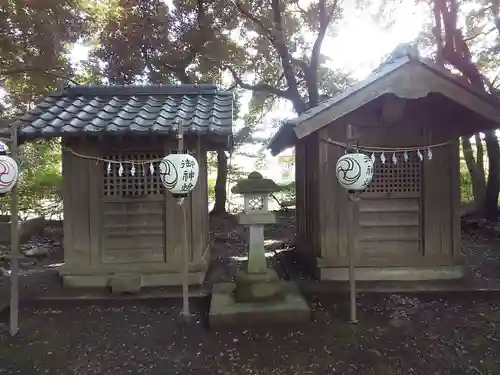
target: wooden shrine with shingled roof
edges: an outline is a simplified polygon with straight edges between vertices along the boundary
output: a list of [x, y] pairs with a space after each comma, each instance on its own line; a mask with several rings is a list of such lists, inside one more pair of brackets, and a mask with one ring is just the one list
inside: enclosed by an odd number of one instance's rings
[[[497, 98], [476, 89], [445, 69], [409, 50], [407, 54], [392, 57], [364, 80], [285, 123], [271, 140], [269, 147], [274, 155], [291, 146], [295, 146], [296, 158], [296, 192], [297, 248], [315, 267], [322, 280], [348, 280], [349, 248], [350, 237], [355, 245], [356, 279], [361, 280], [405, 280], [456, 279], [464, 276], [464, 261], [461, 254], [459, 156], [458, 137], [497, 128], [500, 122], [500, 103]], [[339, 183], [336, 176], [336, 161], [346, 152], [348, 124], [352, 126], [354, 142], [375, 161], [374, 177], [371, 183], [361, 194], [356, 217], [350, 220], [348, 213], [348, 192]]]
[[210, 258], [206, 151], [231, 148], [232, 139], [233, 93], [219, 90], [213, 85], [159, 85], [155, 86], [72, 86], [47, 96], [32, 110], [17, 120], [20, 141], [24, 142], [38, 138], [61, 137], [63, 148], [64, 246], [65, 263], [60, 270], [65, 286], [94, 287], [125, 285], [125, 289], [181, 284], [183, 233], [179, 226], [182, 221], [182, 213], [173, 196], [161, 185], [158, 165], [161, 159], [177, 148], [174, 127], [183, 126], [185, 148], [198, 159], [200, 170], [199, 180], [186, 202], [188, 214], [189, 282], [194, 285], [203, 282]]

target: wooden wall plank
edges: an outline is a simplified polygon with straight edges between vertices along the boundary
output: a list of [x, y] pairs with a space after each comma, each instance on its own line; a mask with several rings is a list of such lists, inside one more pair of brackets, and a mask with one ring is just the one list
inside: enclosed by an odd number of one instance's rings
[[136, 264], [141, 264], [148, 266], [152, 263], [164, 263], [164, 255], [162, 250], [163, 246], [160, 248], [143, 247], [137, 246], [132, 249], [124, 249], [122, 248], [118, 249], [108, 248], [103, 256], [102, 264], [121, 264], [125, 266], [131, 263]]
[[208, 172], [207, 155], [207, 151], [205, 146], [201, 142], [200, 147], [199, 157], [200, 171], [200, 175], [199, 179], [200, 187], [200, 207], [199, 207], [201, 219], [201, 244], [200, 253], [195, 257], [201, 260], [203, 256], [209, 245], [210, 239], [209, 209]]
[[295, 171], [296, 197], [296, 225], [297, 247], [300, 252], [307, 252], [306, 243], [307, 245], [306, 238], [305, 228], [306, 212], [305, 207], [307, 203], [307, 198], [305, 194], [305, 178], [306, 180], [305, 171], [305, 146], [304, 141], [299, 141], [295, 148], [295, 162], [296, 166]]
[[[331, 240], [338, 242], [334, 248], [336, 249], [335, 258], [348, 258], [349, 246], [349, 241], [350, 225], [356, 224], [348, 222], [346, 213], [348, 212], [348, 193], [338, 182], [335, 169], [337, 161], [347, 151], [342, 147], [329, 144], [329, 159], [332, 182], [330, 182], [331, 193], [326, 202], [331, 202], [327, 205], [334, 208], [334, 214], [337, 218], [337, 237]], [[346, 142], [346, 129], [350, 119], [346, 119], [333, 126], [329, 126], [326, 136], [332, 139], [342, 142]], [[357, 131], [355, 126], [354, 131], [355, 137]]]
[[[171, 207], [171, 196], [170, 192], [164, 189], [163, 203], [161, 207], [164, 219], [163, 223], [164, 233], [165, 233], [164, 238], [164, 252], [163, 256], [164, 262], [168, 264], [171, 260], [171, 257], [174, 252], [175, 247], [173, 247], [172, 240], [172, 235], [173, 231], [171, 230], [172, 226], [170, 223], [172, 219], [170, 211]], [[166, 157], [170, 151], [171, 147], [171, 142], [166, 142], [164, 141], [162, 145], [163, 149], [163, 153]]]
[[402, 213], [418, 213], [420, 208], [420, 204], [418, 196], [414, 198], [390, 198], [385, 197], [377, 199], [361, 199], [359, 205], [359, 209], [361, 213], [395, 213], [393, 214]]
[[424, 158], [423, 201], [423, 214], [422, 218], [424, 227], [424, 256], [433, 256], [437, 254], [451, 254], [452, 248], [452, 229], [450, 213], [451, 213], [451, 183], [452, 177], [450, 160], [450, 148], [447, 146], [433, 149], [433, 158], [430, 160]]
[[461, 203], [460, 184], [460, 160], [459, 141], [455, 139], [450, 145], [450, 165], [451, 177], [450, 181], [451, 195], [451, 200], [450, 204], [452, 223], [452, 248], [453, 256], [460, 259], [462, 258], [462, 254], [461, 250], [462, 246], [461, 235], [461, 224], [460, 207]]
[[[164, 194], [165, 236], [165, 260], [167, 264], [173, 264], [179, 267], [179, 272], [181, 272], [182, 262], [182, 244], [183, 240], [182, 236], [179, 232], [179, 223], [181, 223], [183, 219], [183, 212], [170, 192], [166, 189], [164, 189]], [[166, 141], [164, 144], [163, 154], [167, 155], [172, 152], [172, 150], [177, 148], [176, 144], [171, 141]]]
[[372, 212], [360, 212], [360, 226], [365, 227], [395, 227], [404, 226], [402, 227], [411, 226], [420, 226], [420, 215], [419, 211], [409, 212], [386, 212], [381, 215], [380, 212]]
[[[202, 215], [201, 211], [203, 211], [202, 206], [205, 201], [204, 196], [204, 185], [205, 185], [202, 174], [200, 173], [198, 181], [194, 189], [191, 194], [190, 205], [190, 231], [191, 235], [190, 252], [190, 261], [196, 261], [201, 259], [203, 236], [204, 235], [202, 225]], [[204, 168], [201, 158], [202, 151], [201, 142], [198, 142], [196, 146], [196, 154], [194, 155], [198, 161], [201, 172]]]
[[391, 241], [360, 241], [358, 244], [358, 256], [362, 258], [385, 258], [390, 262], [392, 258], [409, 257], [413, 258], [419, 255], [420, 249], [420, 241], [402, 241], [395, 240]]
[[176, 264], [180, 267], [182, 265], [183, 235], [179, 229], [183, 219], [183, 213], [181, 208], [177, 203], [170, 192], [166, 191], [165, 193], [166, 205], [166, 221], [167, 253], [166, 259], [168, 263]]
[[305, 240], [310, 248], [309, 250], [315, 258], [321, 256], [320, 238], [319, 231], [319, 191], [318, 180], [319, 152], [317, 140], [317, 134], [312, 134], [312, 135], [304, 139], [305, 147], [305, 193], [307, 201], [305, 206], [306, 216], [304, 222], [305, 229], [306, 231]]
[[[202, 141], [189, 145], [189, 149], [196, 151], [195, 156], [199, 162], [200, 172], [198, 183], [188, 198], [186, 198], [183, 204], [187, 211], [188, 243], [190, 255], [189, 260], [195, 263], [200, 261], [209, 243], [208, 200], [207, 159], [205, 146]], [[183, 210], [177, 203], [175, 198], [173, 198], [171, 193], [165, 190], [165, 198], [164, 203], [166, 219], [165, 225], [166, 235], [166, 262], [173, 264], [182, 265], [182, 253], [185, 246], [185, 238], [180, 225], [183, 221]], [[171, 143], [165, 145], [165, 155], [171, 152], [174, 145]]]
[[63, 142], [62, 161], [62, 168], [64, 177], [62, 181], [63, 201], [63, 237], [64, 257], [66, 265], [72, 265], [75, 260], [73, 256], [74, 252], [73, 227], [75, 208], [73, 207], [74, 201], [74, 197], [73, 190], [76, 179], [73, 178], [74, 169], [72, 163], [74, 161], [71, 153], [63, 148], [67, 146], [67, 142]]
[[[65, 258], [67, 257], [69, 265], [73, 263], [84, 264], [90, 264], [91, 260], [90, 255], [90, 218], [89, 171], [89, 160], [76, 156], [69, 151], [65, 151], [66, 158], [63, 171], [64, 179], [69, 180], [68, 186], [69, 190], [67, 193], [69, 197], [71, 213], [64, 219], [70, 222], [66, 224], [66, 228], [70, 227], [70, 235], [72, 243], [68, 249], [65, 248]], [[72, 142], [65, 145], [70, 150], [82, 154], [86, 154], [87, 150], [81, 143]]]
[[371, 241], [375, 242], [394, 241], [420, 241], [420, 230], [419, 226], [402, 226], [394, 227], [376, 226], [366, 227], [362, 226], [358, 233], [358, 237], [360, 241]]
[[[89, 178], [88, 181], [89, 208], [89, 230], [90, 252], [90, 260], [91, 264], [99, 264], [102, 260], [102, 243], [101, 239], [102, 231], [102, 197], [104, 165], [103, 161], [97, 161], [89, 159], [87, 162], [87, 166]], [[95, 142], [88, 141], [84, 143], [87, 150], [87, 155], [97, 157], [101, 156], [99, 148], [96, 146]]]

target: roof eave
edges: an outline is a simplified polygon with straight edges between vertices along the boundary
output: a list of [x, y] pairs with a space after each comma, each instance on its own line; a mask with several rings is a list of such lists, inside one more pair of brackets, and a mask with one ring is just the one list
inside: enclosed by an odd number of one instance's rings
[[[380, 76], [376, 80], [370, 79], [368, 83], [361, 85], [354, 90], [349, 90], [348, 95], [342, 94], [331, 99], [328, 107], [319, 111], [313, 116], [308, 117], [295, 126], [294, 131], [299, 140], [355, 110], [385, 94], [391, 94], [404, 99], [415, 99], [422, 98], [432, 93], [441, 94], [461, 105], [494, 122], [498, 122], [500, 117], [500, 101], [493, 101], [489, 94], [481, 92], [469, 85], [465, 85], [452, 77], [433, 66], [418, 60], [411, 64], [398, 64], [397, 69], [393, 69]], [[457, 93], [457, 89], [462, 91]]]
[[270, 151], [273, 157], [277, 155], [286, 149], [294, 146], [297, 139], [294, 131], [295, 121], [288, 121], [282, 125], [271, 139], [267, 147]]
[[282, 125], [277, 132], [272, 138], [268, 146], [268, 148], [273, 156], [277, 155], [287, 148], [294, 146], [296, 141], [303, 137], [295, 128], [314, 118], [319, 114], [327, 110], [340, 101], [346, 99], [352, 94], [360, 90], [384, 76], [394, 71], [411, 61], [409, 57], [404, 57], [384, 67], [364, 80], [359, 82], [348, 88], [341, 93], [321, 103]]

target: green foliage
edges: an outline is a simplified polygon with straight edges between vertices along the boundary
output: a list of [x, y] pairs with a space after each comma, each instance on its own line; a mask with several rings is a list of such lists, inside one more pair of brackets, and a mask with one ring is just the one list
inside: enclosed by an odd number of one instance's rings
[[[18, 191], [19, 209], [21, 217], [32, 215], [42, 215], [47, 217], [60, 215], [62, 212], [62, 201], [61, 184], [62, 180], [61, 169], [61, 157], [60, 148], [57, 142], [38, 141], [40, 142], [30, 143], [23, 146], [20, 151], [20, 178], [18, 186]], [[10, 194], [0, 199], [0, 212], [5, 213], [10, 213]]]
[[466, 203], [470, 202], [474, 200], [473, 192], [472, 183], [471, 177], [467, 169], [468, 168], [461, 168], [460, 171], [460, 183], [461, 201], [462, 203]]
[[208, 179], [208, 192], [209, 202], [213, 202], [215, 199], [215, 188], [216, 178], [210, 177]]
[[108, 4], [101, 17], [101, 29], [98, 35], [99, 47], [93, 52], [94, 56], [107, 63], [102, 74], [112, 83], [132, 83], [141, 81], [145, 78], [152, 83], [220, 83], [220, 63], [227, 60], [233, 51], [234, 45], [226, 31], [235, 27], [235, 17], [224, 1], [196, 1], [192, 0], [174, 1], [171, 7], [161, 0], [139, 1], [113, 1], [109, 0], [104, 2]]
[[310, 1], [305, 3], [287, 0], [273, 1], [267, 6], [262, 6], [262, 2], [258, 0], [242, 1], [236, 0], [231, 2], [235, 10], [239, 28], [238, 43], [239, 49], [227, 64], [236, 84], [252, 91], [251, 108], [265, 107], [277, 98], [289, 99], [298, 113], [308, 108], [309, 103], [317, 104], [318, 98], [324, 95], [331, 96], [343, 89], [350, 80], [345, 73], [333, 71], [327, 67], [330, 60], [317, 49], [322, 43], [325, 35], [336, 35], [336, 21], [342, 17], [343, 10], [337, 1]]
[[[71, 78], [72, 72], [68, 56], [69, 48], [72, 44], [86, 39], [94, 30], [92, 26], [93, 10], [90, 2], [83, 0], [64, 0], [60, 1], [40, 0], [5, 0], [0, 7], [0, 88], [7, 91], [10, 108], [0, 113], [5, 116], [21, 114], [31, 107], [40, 97], [61, 87], [67, 77]], [[50, 142], [38, 142], [22, 146], [20, 152], [20, 178], [18, 186], [19, 209], [21, 216], [33, 214], [50, 216], [61, 212], [62, 204], [61, 192], [60, 149], [56, 141]], [[10, 194], [0, 199], [0, 211], [7, 214], [10, 210]]]
[[295, 181], [292, 181], [287, 184], [283, 185], [281, 185], [281, 189], [282, 189], [279, 193], [280, 198], [277, 199], [279, 199], [283, 202], [284, 201], [295, 201], [296, 197], [296, 186]]
[[[42, 95], [55, 89], [61, 76], [71, 76], [71, 70], [67, 54], [69, 45], [83, 39], [91, 29], [89, 10], [83, 1], [73, 0], [52, 1], [48, 0], [6, 0], [0, 8], [0, 76], [1, 84], [8, 92], [14, 108], [23, 112], [31, 103]], [[58, 72], [52, 75], [45, 72]]]

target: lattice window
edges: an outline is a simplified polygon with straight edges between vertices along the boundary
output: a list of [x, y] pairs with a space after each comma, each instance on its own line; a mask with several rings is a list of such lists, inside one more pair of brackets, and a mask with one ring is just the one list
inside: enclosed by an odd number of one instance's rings
[[[104, 159], [115, 161], [112, 163], [103, 162], [103, 196], [135, 196], [162, 195], [164, 191], [159, 175], [159, 162], [152, 163], [152, 168], [150, 163], [143, 164], [144, 161], [162, 158], [160, 154], [135, 152], [121, 155], [110, 155], [104, 156]], [[134, 169], [134, 173], [132, 173], [132, 164], [128, 163], [122, 163], [123, 170], [120, 175], [120, 162], [125, 161], [138, 161], [133, 165]]]
[[378, 154], [375, 164], [375, 170], [373, 179], [370, 185], [365, 190], [365, 192], [372, 193], [399, 193], [412, 192], [416, 193], [420, 192], [422, 168], [422, 163], [417, 155], [408, 155], [408, 161], [404, 161], [403, 158], [398, 155], [398, 160], [396, 164], [392, 163], [391, 156], [386, 154], [387, 159], [385, 163], [381, 163], [379, 156]]
[[250, 196], [248, 199], [249, 210], [250, 209], [255, 211], [258, 210], [262, 210], [264, 205], [263, 197], [261, 196]]

